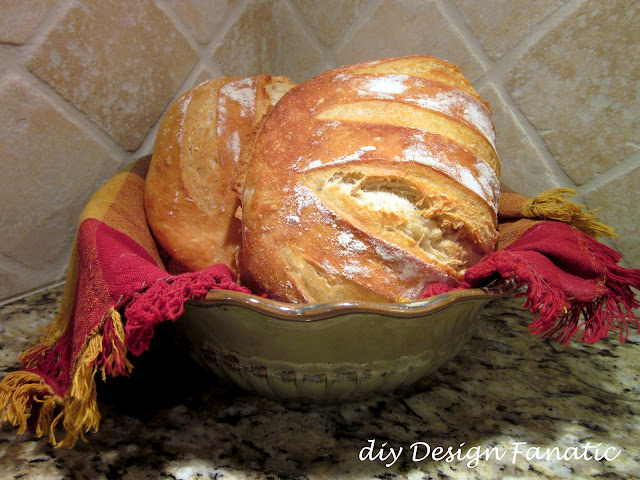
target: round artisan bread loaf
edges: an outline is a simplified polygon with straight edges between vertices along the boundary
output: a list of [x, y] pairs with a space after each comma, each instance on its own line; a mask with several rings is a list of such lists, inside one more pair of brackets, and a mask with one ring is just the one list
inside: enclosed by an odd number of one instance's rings
[[256, 77], [236, 78], [217, 78], [206, 81], [182, 94], [169, 108], [160, 124], [145, 184], [144, 202], [147, 219], [156, 240], [182, 269], [197, 270], [219, 263], [228, 265], [232, 270], [236, 270], [236, 255], [241, 245], [241, 227], [238, 219], [234, 216], [240, 200], [232, 189], [234, 174], [242, 145], [253, 128], [282, 96], [295, 85], [285, 77], [261, 75]]
[[496, 240], [499, 163], [495, 149], [495, 132], [490, 109], [457, 67], [434, 57], [415, 56], [372, 61], [333, 69], [295, 87], [267, 115], [242, 156], [249, 156], [242, 196], [242, 248], [239, 258], [239, 272], [242, 283], [271, 297], [290, 302], [336, 302], [350, 300], [402, 302], [418, 299], [430, 282], [458, 285], [465, 270], [494, 248]]

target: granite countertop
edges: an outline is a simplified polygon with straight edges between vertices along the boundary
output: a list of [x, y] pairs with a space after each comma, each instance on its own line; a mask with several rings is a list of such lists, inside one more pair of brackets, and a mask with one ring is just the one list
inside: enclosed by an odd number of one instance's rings
[[[484, 309], [482, 328], [451, 363], [407, 390], [351, 404], [292, 408], [222, 385], [190, 361], [172, 344], [169, 327], [158, 332], [151, 350], [136, 360], [134, 372], [130, 378], [112, 379], [98, 385], [98, 398], [102, 419], [98, 433], [90, 433], [72, 449], [54, 449], [45, 438], [39, 440], [8, 425], [0, 427], [0, 478], [79, 479], [258, 479], [262, 480], [325, 479], [564, 478], [639, 478], [640, 466], [640, 338], [636, 333], [623, 345], [614, 334], [597, 345], [572, 344], [567, 348], [531, 337], [526, 327], [531, 318], [521, 307], [522, 299], [499, 299]], [[61, 296], [61, 286], [0, 306], [0, 377], [17, 368], [17, 357], [55, 313]]]

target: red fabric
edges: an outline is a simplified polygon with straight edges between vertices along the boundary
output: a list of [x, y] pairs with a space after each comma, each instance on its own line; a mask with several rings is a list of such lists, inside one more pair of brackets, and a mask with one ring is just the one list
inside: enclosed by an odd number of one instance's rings
[[[23, 359], [29, 371], [39, 374], [53, 389], [56, 394], [64, 397], [70, 386], [73, 360], [84, 346], [87, 338], [95, 328], [103, 323], [108, 312], [104, 306], [106, 302], [119, 309], [126, 305], [125, 318], [126, 345], [132, 354], [139, 355], [148, 348], [153, 334], [153, 327], [162, 320], [175, 320], [182, 312], [185, 301], [203, 296], [211, 289], [227, 289], [250, 293], [247, 289], [237, 285], [229, 268], [223, 265], [216, 265], [204, 270], [171, 276], [156, 264], [151, 255], [132, 239], [111, 227], [95, 219], [88, 219], [81, 223], [78, 234], [79, 260], [80, 267], [77, 284], [78, 293], [71, 318], [63, 335], [50, 349], [37, 352]], [[111, 373], [127, 374], [123, 365], [109, 368]], [[87, 258], [89, 252], [97, 252], [97, 258]], [[104, 326], [108, 337], [110, 324], [106, 322]], [[106, 350], [104, 358], [110, 354]]]
[[[79, 225], [76, 238], [77, 258], [71, 259], [77, 268], [75, 287], [68, 294], [73, 297], [72, 310], [67, 313], [60, 313], [66, 323], [64, 333], [51, 345], [40, 345], [21, 358], [25, 370], [39, 375], [55, 394], [64, 398], [70, 389], [76, 359], [86, 345], [87, 339], [97, 330], [102, 330], [106, 339], [113, 339], [113, 325], [108, 316], [112, 308], [125, 314], [126, 347], [137, 356], [148, 348], [154, 327], [159, 321], [176, 319], [182, 312], [182, 307], [187, 300], [204, 296], [208, 290], [220, 288], [250, 293], [247, 289], [236, 285], [233, 273], [225, 265], [216, 265], [202, 271], [171, 275], [160, 259], [160, 254], [147, 225], [143, 205], [144, 181], [150, 157], [139, 159], [129, 170], [121, 173], [123, 180], [115, 177], [97, 192], [91, 200]], [[112, 355], [112, 341], [104, 341], [102, 354], [95, 366], [105, 366], [107, 372], [112, 375], [127, 374], [123, 359]], [[129, 312], [125, 312], [125, 306], [130, 305]], [[106, 358], [112, 358], [114, 362], [107, 362]]]
[[126, 327], [125, 327], [127, 348], [135, 355], [139, 355], [148, 348], [153, 334], [153, 328], [162, 321], [172, 321], [181, 316], [184, 310], [184, 305], [187, 300], [204, 297], [209, 290], [214, 289], [234, 290], [247, 293], [251, 293], [248, 289], [239, 286], [235, 281], [232, 273], [226, 265], [215, 265], [204, 270], [196, 272], [189, 272], [178, 275], [161, 282], [156, 282], [143, 292], [134, 296], [132, 300], [125, 308]]
[[[634, 295], [632, 288], [640, 289], [640, 270], [627, 269], [618, 265], [621, 255], [571, 226], [558, 222], [544, 221], [534, 225], [506, 248], [489, 254], [477, 264], [466, 271], [460, 289], [480, 287], [497, 277], [514, 279], [519, 286], [526, 286], [526, 291], [518, 294], [526, 297], [525, 305], [537, 318], [530, 324], [530, 329], [534, 334], [566, 344], [582, 329], [579, 340], [588, 343], [594, 343], [605, 337], [611, 329], [619, 333], [621, 342], [627, 339], [630, 324], [640, 331], [640, 324], [633, 310], [640, 306]], [[425, 292], [424, 298], [447, 291], [450, 287], [438, 284], [432, 286]]]

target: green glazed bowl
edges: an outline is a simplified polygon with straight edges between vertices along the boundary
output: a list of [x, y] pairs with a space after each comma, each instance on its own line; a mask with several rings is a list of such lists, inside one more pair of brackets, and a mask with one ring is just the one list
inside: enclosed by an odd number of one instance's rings
[[212, 290], [203, 300], [189, 302], [176, 326], [186, 348], [195, 360], [221, 377], [252, 393], [273, 399], [298, 403], [337, 403], [367, 398], [408, 386], [433, 372], [457, 354], [475, 333], [481, 309], [491, 300], [515, 292], [514, 284], [502, 282], [484, 288], [453, 291], [415, 302], [398, 304], [360, 302], [331, 304], [290, 304], [232, 291]]

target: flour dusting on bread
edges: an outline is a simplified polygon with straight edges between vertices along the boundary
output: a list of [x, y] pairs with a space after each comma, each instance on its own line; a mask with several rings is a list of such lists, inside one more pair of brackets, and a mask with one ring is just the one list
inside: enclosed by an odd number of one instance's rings
[[415, 162], [442, 172], [455, 180], [488, 202], [497, 214], [499, 191], [499, 181], [495, 173], [488, 164], [476, 156], [472, 169], [450, 158], [451, 146], [435, 145], [431, 143], [422, 135], [416, 134], [411, 137], [412, 143], [398, 156], [393, 160]]
[[243, 117], [251, 117], [255, 114], [256, 102], [256, 80], [253, 78], [245, 78], [234, 82], [230, 82], [222, 86], [219, 93], [220, 102], [219, 105], [219, 111], [224, 111], [227, 99], [235, 102], [241, 107], [240, 114]]
[[147, 220], [156, 240], [174, 260], [189, 270], [199, 270], [214, 264], [224, 264], [235, 272], [237, 254], [241, 244], [241, 222], [235, 215], [239, 205], [239, 198], [233, 189], [235, 169], [246, 138], [269, 108], [273, 106], [265, 90], [278, 91], [280, 97], [295, 85], [286, 78], [263, 75], [249, 78], [216, 78], [203, 82], [184, 93], [171, 105], [161, 122], [145, 184], [145, 211]]
[[357, 252], [361, 252], [366, 250], [367, 246], [361, 241], [354, 238], [354, 234], [351, 232], [343, 231], [338, 234], [337, 239], [338, 243], [343, 250], [347, 254]]
[[184, 133], [184, 124], [187, 113], [191, 101], [192, 95], [191, 91], [180, 99], [179, 104], [180, 119], [179, 124], [178, 130], [177, 147], [181, 147]]
[[431, 97], [424, 95], [405, 99], [407, 101], [428, 109], [441, 112], [448, 115], [460, 115], [467, 124], [475, 128], [483, 134], [495, 149], [495, 132], [492, 120], [491, 115], [487, 108], [471, 96], [463, 92], [457, 91], [438, 92], [435, 96]]
[[393, 59], [384, 59], [332, 69], [297, 86], [270, 111], [249, 147], [251, 167], [247, 170], [243, 206], [243, 242], [240, 280], [250, 287], [282, 301], [311, 302], [358, 300], [381, 301], [404, 301], [417, 299], [429, 283], [438, 282], [456, 286], [466, 269], [494, 248], [497, 235], [497, 205], [499, 197], [499, 164], [495, 150], [495, 133], [490, 109], [456, 67], [434, 57], [416, 56]]
[[[361, 160], [363, 156], [368, 152], [376, 150], [376, 146], [363, 146], [354, 152], [331, 160], [325, 163], [321, 160], [315, 160], [308, 162], [307, 166], [301, 169], [303, 171], [307, 171], [315, 169], [320, 167], [324, 167], [329, 166]], [[302, 160], [301, 156], [298, 160]]]
[[[363, 88], [358, 90], [358, 93], [363, 95], [373, 93], [377, 94], [383, 98], [394, 98], [394, 95], [401, 94], [407, 89], [407, 85], [404, 83], [410, 78], [408, 75], [394, 74], [390, 74], [369, 79], [364, 83]], [[348, 82], [354, 76], [343, 76], [342, 79], [346, 78]]]

